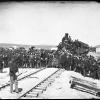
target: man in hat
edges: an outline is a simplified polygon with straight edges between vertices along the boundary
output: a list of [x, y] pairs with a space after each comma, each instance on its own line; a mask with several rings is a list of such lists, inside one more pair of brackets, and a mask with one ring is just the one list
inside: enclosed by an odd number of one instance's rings
[[18, 71], [18, 67], [16, 63], [14, 58], [13, 57], [9, 63], [9, 65], [10, 71], [9, 69], [10, 81], [10, 91], [12, 94], [13, 90], [13, 85], [15, 82], [15, 92], [18, 93], [18, 86], [17, 75], [16, 75]]

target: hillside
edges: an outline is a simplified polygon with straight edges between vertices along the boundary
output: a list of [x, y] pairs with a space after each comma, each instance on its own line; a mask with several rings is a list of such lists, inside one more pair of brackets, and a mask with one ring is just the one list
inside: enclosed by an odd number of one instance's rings
[[32, 46], [36, 47], [37, 48], [49, 49], [57, 47], [54, 45], [28, 45], [20, 44], [16, 44], [4, 43], [0, 43], [0, 47], [2, 47], [7, 48], [16, 46], [17, 47], [23, 47], [27, 49], [31, 47]]

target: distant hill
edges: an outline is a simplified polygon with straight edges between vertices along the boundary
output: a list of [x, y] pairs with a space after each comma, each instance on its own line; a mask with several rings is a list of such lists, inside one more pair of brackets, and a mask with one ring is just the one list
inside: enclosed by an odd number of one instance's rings
[[4, 43], [0, 43], [0, 47], [6, 48], [15, 47], [15, 46], [18, 47], [23, 47], [27, 49], [31, 47], [32, 46], [36, 47], [34, 48], [38, 48], [47, 49], [56, 48], [56, 45], [28, 45], [20, 44], [16, 44]]
[[56, 48], [56, 46], [54, 45], [32, 45], [35, 46], [36, 48], [40, 48], [47, 49]]

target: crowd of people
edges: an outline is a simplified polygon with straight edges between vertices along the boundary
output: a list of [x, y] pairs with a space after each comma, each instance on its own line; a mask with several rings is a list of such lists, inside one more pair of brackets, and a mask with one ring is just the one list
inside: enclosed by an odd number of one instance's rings
[[[90, 49], [90, 47], [88, 45], [81, 42], [77, 40], [73, 41], [67, 32], [64, 37], [63, 37], [61, 42], [59, 43], [57, 52], [55, 53], [58, 55], [59, 63], [60, 67], [65, 68], [67, 70], [75, 71], [76, 72], [80, 73], [84, 76], [91, 77], [95, 79], [100, 79], [100, 69], [99, 65], [100, 65], [96, 59], [91, 55], [86, 55], [89, 53]], [[93, 47], [92, 51], [94, 49]]]
[[9, 67], [9, 61], [11, 61], [11, 59], [14, 59], [14, 63], [19, 67], [17, 68], [33, 68], [48, 67], [52, 67], [63, 68], [67, 70], [70, 70], [78, 72], [85, 76], [91, 77], [95, 79], [100, 79], [100, 70], [98, 61], [92, 56], [90, 55], [91, 56], [86, 55], [89, 53], [90, 49], [89, 45], [86, 44], [78, 40], [72, 40], [68, 33], [65, 33], [65, 35], [62, 39], [62, 40], [57, 47], [57, 50], [38, 49], [37, 49], [34, 47], [33, 46], [31, 47], [27, 50], [23, 47], [15, 48], [17, 49], [11, 48], [0, 48], [0, 72], [3, 72], [3, 68], [5, 68]]
[[81, 56], [77, 56], [64, 54], [65, 55], [62, 55], [59, 62], [62, 68], [66, 68], [64, 69], [74, 71], [80, 73], [84, 76], [86, 76], [91, 77], [95, 79], [99, 79], [100, 77], [100, 70], [99, 65], [96, 60], [95, 60], [93, 56], [89, 55], [91, 56], [85, 56], [87, 55], [83, 56], [85, 55]]
[[91, 77], [95, 79], [100, 79], [100, 62], [97, 61], [92, 55], [88, 55], [89, 52], [93, 50], [93, 52], [95, 52], [95, 48], [90, 47], [89, 45], [82, 42], [78, 40], [72, 40], [68, 33], [65, 33], [65, 35], [62, 39], [62, 41], [58, 44], [57, 49], [58, 50], [44, 49], [38, 49], [33, 46], [31, 46], [28, 50], [23, 47], [13, 48], [6, 48], [0, 47], [0, 70], [1, 74], [3, 72], [3, 68], [7, 68], [8, 67], [10, 68], [9, 72], [10, 78], [10, 90], [11, 94], [14, 90], [13, 89], [13, 85], [15, 82], [15, 92], [19, 93], [18, 87], [18, 83], [17, 79], [18, 75], [15, 73], [17, 73], [19, 68], [36, 68], [47, 67], [63, 68], [66, 70], [74, 71], [79, 73], [83, 75], [84, 76]]
[[51, 65], [51, 63], [54, 57], [55, 50], [40, 49], [36, 49], [36, 48], [32, 46], [33, 47], [31, 47], [27, 50], [23, 47], [15, 48], [17, 49], [11, 48], [0, 48], [0, 71], [3, 72], [3, 68], [5, 68], [9, 67], [9, 61], [11, 61], [11, 59], [14, 59], [14, 63], [16, 63], [19, 69], [20, 68], [33, 68], [46, 67], [50, 67]]

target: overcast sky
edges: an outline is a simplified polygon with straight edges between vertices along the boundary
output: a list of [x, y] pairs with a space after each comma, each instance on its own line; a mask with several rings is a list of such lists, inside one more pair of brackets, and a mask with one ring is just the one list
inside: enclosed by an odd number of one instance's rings
[[1, 3], [0, 6], [0, 43], [9, 43], [26, 44], [35, 45], [39, 44], [58, 45], [65, 33], [69, 33], [73, 39], [79, 39], [79, 40], [89, 44], [90, 46], [94, 46], [100, 44], [100, 4], [95, 2], [66, 2], [64, 3], [56, 2], [51, 3], [47, 2], [19, 2], [21, 3], [15, 2], [8, 2], [4, 3]]

